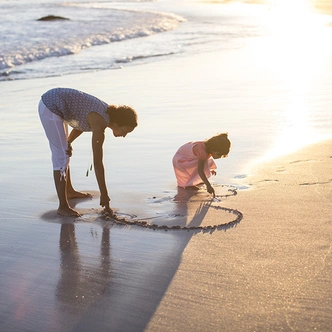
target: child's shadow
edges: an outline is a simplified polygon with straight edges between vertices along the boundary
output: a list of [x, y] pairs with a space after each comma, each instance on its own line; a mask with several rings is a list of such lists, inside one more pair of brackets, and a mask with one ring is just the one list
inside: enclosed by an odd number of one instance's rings
[[187, 202], [191, 201], [189, 200], [198, 193], [198, 189], [185, 189], [181, 187], [177, 187], [177, 193], [174, 197], [174, 199], [173, 201], [181, 203]]
[[193, 189], [177, 187], [177, 193], [172, 200], [170, 208], [167, 213], [154, 219], [153, 223], [159, 226], [162, 226], [169, 229], [180, 228], [197, 232], [213, 232], [220, 229], [226, 230], [234, 227], [242, 220], [243, 216], [241, 212], [235, 209], [227, 208], [222, 206], [222, 201], [228, 197], [234, 195], [234, 190], [230, 190], [228, 186], [221, 185], [216, 187], [217, 188], [215, 199], [211, 194], [207, 193], [204, 187]]
[[186, 189], [179, 187], [177, 189], [177, 193], [174, 197], [171, 202], [166, 202], [166, 206], [163, 207], [168, 211], [153, 219], [153, 224], [160, 226], [166, 226], [167, 228], [178, 227], [200, 227], [208, 212], [212, 202], [212, 196], [208, 195], [201, 191], [192, 189]]
[[[175, 195], [174, 200], [176, 206], [174, 215], [182, 215], [185, 217], [180, 220], [179, 226], [194, 227], [201, 226], [209, 209], [211, 205], [212, 200], [206, 200], [199, 196], [199, 189], [186, 189], [178, 187], [177, 195]], [[190, 200], [196, 198], [194, 202]]]

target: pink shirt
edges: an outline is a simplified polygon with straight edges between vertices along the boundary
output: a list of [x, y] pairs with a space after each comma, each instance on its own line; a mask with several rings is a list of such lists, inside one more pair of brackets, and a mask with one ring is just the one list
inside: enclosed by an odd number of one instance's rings
[[204, 141], [196, 141], [192, 142], [189, 142], [183, 145], [178, 149], [173, 158], [173, 165], [178, 184], [181, 187], [194, 186], [203, 182], [198, 173], [198, 160], [200, 159], [206, 161], [204, 168], [204, 173], [208, 179], [211, 175], [211, 171], [217, 168], [215, 163], [211, 155], [207, 153]]
[[206, 150], [205, 143], [203, 142], [195, 142], [194, 141], [192, 150], [194, 155], [199, 159], [203, 160], [207, 160], [210, 156], [207, 152]]

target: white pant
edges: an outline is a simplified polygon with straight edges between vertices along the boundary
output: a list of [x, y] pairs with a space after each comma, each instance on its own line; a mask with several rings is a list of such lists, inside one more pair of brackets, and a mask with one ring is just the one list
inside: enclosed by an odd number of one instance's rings
[[53, 170], [60, 170], [61, 177], [65, 176], [70, 159], [66, 152], [68, 148], [68, 144], [67, 140], [68, 136], [68, 124], [59, 116], [51, 112], [45, 105], [41, 99], [38, 106], [39, 116], [45, 131], [46, 135], [48, 139], [52, 155]]

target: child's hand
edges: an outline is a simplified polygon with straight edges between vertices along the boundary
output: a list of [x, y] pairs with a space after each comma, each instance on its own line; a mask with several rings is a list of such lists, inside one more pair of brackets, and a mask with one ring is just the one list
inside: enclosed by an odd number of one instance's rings
[[208, 193], [212, 194], [213, 196], [214, 199], [215, 197], [215, 192], [214, 188], [210, 185], [208, 185], [207, 188]]
[[211, 174], [214, 176], [218, 173], [214, 170], [211, 170]]

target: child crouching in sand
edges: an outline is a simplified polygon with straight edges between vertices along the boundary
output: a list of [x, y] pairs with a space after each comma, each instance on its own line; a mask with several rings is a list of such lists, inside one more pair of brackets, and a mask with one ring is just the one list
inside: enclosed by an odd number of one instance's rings
[[178, 149], [173, 158], [173, 164], [175, 175], [177, 180], [178, 186], [187, 189], [200, 189], [196, 186], [203, 183], [206, 185], [207, 191], [215, 197], [215, 192], [208, 179], [212, 175], [216, 174], [215, 170], [217, 167], [213, 159], [217, 159], [228, 156], [231, 144], [228, 138], [228, 133], [222, 133], [222, 134], [214, 136], [205, 141], [195, 141], [189, 142], [183, 145]]

